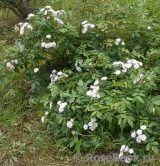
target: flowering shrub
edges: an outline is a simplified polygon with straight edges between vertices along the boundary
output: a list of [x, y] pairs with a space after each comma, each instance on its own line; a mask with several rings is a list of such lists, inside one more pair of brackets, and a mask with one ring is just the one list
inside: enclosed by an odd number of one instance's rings
[[[42, 122], [47, 123], [49, 129], [53, 131], [54, 135], [57, 139], [57, 145], [64, 150], [82, 151], [92, 148], [109, 148], [107, 142], [111, 142], [114, 147], [113, 139], [124, 145], [133, 149], [126, 148], [126, 152], [143, 154], [145, 150], [158, 152], [159, 142], [159, 131], [160, 127], [159, 123], [160, 107], [160, 93], [159, 75], [160, 63], [158, 43], [160, 38], [159, 33], [160, 26], [155, 17], [153, 17], [148, 8], [147, 3], [141, 3], [137, 0], [129, 3], [121, 2], [100, 2], [96, 1], [99, 8], [92, 9], [89, 2], [85, 2], [87, 6], [83, 11], [83, 20], [72, 22], [73, 12], [70, 16], [65, 10], [55, 10], [50, 6], [41, 9], [37, 14], [28, 16], [29, 23], [21, 23], [19, 29], [22, 36], [17, 42], [15, 48], [15, 57], [19, 63], [15, 67], [15, 72], [23, 68], [29, 76], [31, 85], [36, 91], [36, 87], [41, 86], [48, 85], [48, 91], [45, 96], [29, 100], [32, 103], [42, 103], [45, 110], [44, 116], [42, 116]], [[123, 155], [122, 149], [120, 155]]]

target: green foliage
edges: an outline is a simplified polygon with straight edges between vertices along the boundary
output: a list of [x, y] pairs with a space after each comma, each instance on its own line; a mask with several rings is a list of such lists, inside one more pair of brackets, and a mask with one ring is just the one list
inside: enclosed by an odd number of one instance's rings
[[[157, 153], [159, 146], [159, 131], [160, 127], [159, 123], [160, 107], [160, 78], [159, 72], [160, 68], [159, 43], [160, 38], [159, 33], [160, 27], [159, 14], [155, 14], [158, 5], [157, 1], [149, 2], [136, 0], [132, 1], [122, 0], [124, 1], [93, 2], [87, 1], [79, 3], [73, 5], [73, 1], [69, 1], [71, 7], [66, 7], [66, 14], [60, 15], [52, 16], [55, 11], [50, 12], [48, 7], [42, 10], [29, 20], [29, 24], [20, 26], [21, 37], [12, 49], [7, 50], [7, 54], [11, 56], [11, 60], [18, 59], [19, 64], [15, 66], [15, 71], [20, 72], [24, 71], [28, 76], [32, 89], [40, 96], [29, 100], [31, 104], [40, 104], [44, 106], [45, 114], [41, 119], [47, 123], [48, 129], [52, 130], [57, 140], [57, 146], [61, 147], [62, 151], [70, 151], [75, 152], [86, 151], [90, 149], [97, 149], [101, 148], [108, 149], [114, 146], [113, 140], [117, 140], [121, 144], [127, 144], [133, 148], [136, 153], [143, 154], [145, 150]], [[131, 138], [131, 131], [137, 130], [142, 125], [148, 126], [144, 133], [147, 138], [144, 142], [137, 143], [135, 139]], [[87, 19], [91, 27], [86, 30], [81, 23]], [[46, 44], [56, 42], [56, 46], [48, 47]], [[48, 85], [48, 89], [41, 92], [41, 88]], [[88, 124], [90, 129], [83, 127]], [[33, 29], [26, 26], [31, 25]], [[59, 107], [63, 102], [63, 107]], [[93, 123], [96, 127], [92, 128]], [[24, 26], [24, 34], [22, 33], [23, 29]], [[58, 71], [52, 71], [53, 69]]]

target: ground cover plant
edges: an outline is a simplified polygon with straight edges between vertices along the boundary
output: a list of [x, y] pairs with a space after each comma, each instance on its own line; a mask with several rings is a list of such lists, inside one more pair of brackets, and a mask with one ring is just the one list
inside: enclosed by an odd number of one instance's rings
[[[14, 46], [6, 51], [7, 56], [3, 57], [3, 70], [19, 76], [26, 74], [26, 84], [31, 88], [27, 97], [30, 107], [40, 111], [42, 123], [46, 124], [48, 130], [54, 133], [56, 145], [63, 152], [69, 153], [84, 152], [100, 150], [105, 152], [114, 150], [118, 153], [120, 158], [128, 154], [137, 154], [141, 156], [150, 152], [159, 154], [159, 139], [160, 91], [160, 84], [159, 70], [160, 68], [159, 43], [160, 38], [159, 33], [160, 28], [159, 21], [158, 1], [128, 1], [124, 0], [120, 1], [94, 2], [86, 1], [73, 4], [72, 0], [66, 2], [58, 3], [59, 1], [39, 9], [38, 13], [28, 15], [26, 21], [15, 25], [15, 32], [17, 39]], [[128, 163], [132, 162], [129, 158], [124, 161]]]

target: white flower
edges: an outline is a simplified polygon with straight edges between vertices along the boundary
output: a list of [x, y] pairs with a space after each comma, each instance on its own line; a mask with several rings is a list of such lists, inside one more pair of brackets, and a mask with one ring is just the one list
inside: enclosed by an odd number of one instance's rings
[[140, 126], [141, 131], [142, 130], [146, 130], [146, 126], [145, 125], [141, 125], [143, 126]]
[[49, 113], [47, 110], [45, 113], [45, 115], [46, 117]]
[[6, 66], [9, 68], [13, 65], [9, 62], [7, 62]]
[[133, 154], [134, 152], [134, 150], [132, 149], [130, 149], [128, 150], [129, 154]]
[[50, 9], [51, 7], [52, 6], [47, 6], [44, 8]]
[[63, 74], [63, 73], [61, 71], [56, 74], [60, 76]]
[[132, 67], [132, 64], [130, 63], [126, 63], [122, 66], [125, 68], [129, 68], [128, 69]]
[[107, 77], [102, 77], [101, 80], [107, 80]]
[[85, 131], [86, 130], [88, 129], [88, 125], [86, 124], [85, 123], [83, 127]]
[[14, 29], [15, 31], [19, 31], [19, 27], [16, 25], [15, 24]]
[[83, 35], [84, 34], [86, 33], [88, 29], [86, 28], [85, 27], [82, 31]]
[[16, 67], [12, 65], [10, 68], [12, 70], [16, 69], [14, 68]]
[[124, 152], [128, 152], [129, 151], [129, 147], [127, 145], [124, 150]]
[[67, 104], [66, 102], [62, 103], [60, 105], [61, 108], [65, 108]]
[[117, 75], [118, 75], [122, 72], [119, 70], [118, 70], [114, 73]]
[[94, 83], [94, 87], [95, 86], [99, 84], [99, 81], [97, 79]]
[[41, 7], [40, 12], [42, 12], [46, 9], [42, 8]]
[[34, 28], [29, 24], [28, 26], [27, 24], [27, 28], [31, 30]]
[[136, 132], [135, 131], [131, 133], [131, 137], [134, 138], [136, 137]]
[[69, 121], [67, 123], [67, 127], [70, 128], [74, 127], [73, 126], [73, 122]]
[[51, 35], [46, 35], [46, 38], [50, 39], [51, 37]]
[[119, 42], [115, 42], [115, 45], [119, 45]]
[[93, 126], [93, 122], [89, 122], [88, 125], [88, 126], [92, 127], [90, 126]]
[[37, 68], [36, 68], [34, 69], [34, 73], [36, 73], [40, 70]]
[[125, 45], [125, 42], [121, 42], [121, 45]]
[[97, 121], [96, 118], [91, 118], [91, 122], [93, 122], [93, 123]]
[[60, 25], [63, 25], [64, 24], [62, 20], [58, 18], [53, 19]]
[[140, 129], [138, 129], [137, 132], [138, 135], [141, 135], [142, 134], [142, 130]]
[[53, 104], [54, 103], [50, 102], [50, 110], [52, 108]]
[[119, 37], [117, 40], [116, 38], [116, 42], [119, 42], [117, 43], [121, 42], [121, 40]]
[[141, 141], [141, 135], [138, 135], [136, 139], [137, 143], [141, 143], [142, 139]]
[[94, 24], [90, 24], [90, 28], [94, 29], [93, 28], [96, 26]]
[[76, 71], [81, 72], [83, 70], [78, 66], [76, 66]]
[[135, 64], [134, 67], [136, 69], [140, 68], [139, 67], [139, 64]]
[[74, 135], [76, 134], [76, 131], [72, 130], [71, 134], [72, 132], [72, 135]]
[[138, 63], [140, 64], [138, 65], [143, 66], [143, 63], [141, 62]]
[[88, 91], [87, 91], [86, 95], [88, 96], [92, 96], [92, 91], [90, 90]]
[[56, 13], [59, 15], [65, 14], [65, 11], [63, 10], [58, 10]]
[[126, 147], [126, 145], [122, 145], [120, 151], [124, 151], [124, 150]]
[[148, 26], [147, 29], [150, 30], [151, 28], [151, 26]]
[[21, 27], [20, 30], [20, 35], [23, 35], [24, 33], [24, 27]]
[[123, 62], [119, 61], [117, 62], [115, 62], [111, 65], [116, 66], [123, 66], [125, 64]]
[[42, 42], [41, 45], [41, 47], [45, 47], [45, 42]]
[[16, 58], [14, 61], [15, 64], [18, 64], [18, 60]]
[[140, 135], [141, 140], [144, 141], [147, 139], [146, 135], [142, 134], [143, 135]]
[[30, 15], [29, 13], [27, 19], [30, 20], [33, 16], [34, 18], [34, 14], [30, 13]]
[[74, 119], [70, 119], [71, 122], [74, 122]]
[[42, 124], [44, 122], [45, 118], [45, 116], [42, 116], [41, 118]]
[[24, 44], [20, 44], [20, 52], [22, 52], [24, 50], [25, 46]]
[[45, 10], [44, 15], [47, 15], [47, 12], [49, 11]]
[[59, 106], [59, 111], [61, 114], [64, 110], [64, 108], [60, 107]]
[[125, 155], [125, 160], [123, 160], [127, 163], [131, 163], [132, 159], [132, 157], [126, 156]]
[[122, 158], [123, 156], [123, 151], [120, 151], [119, 158]]
[[87, 24], [89, 22], [86, 20], [82, 22], [82, 25]]
[[63, 101], [58, 101], [57, 103], [59, 106], [62, 102]]

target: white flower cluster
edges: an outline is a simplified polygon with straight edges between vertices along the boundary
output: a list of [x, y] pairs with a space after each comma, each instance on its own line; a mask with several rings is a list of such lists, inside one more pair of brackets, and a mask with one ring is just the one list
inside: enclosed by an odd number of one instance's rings
[[31, 13], [29, 14], [28, 15], [27, 20], [31, 20], [31, 18], [35, 17], [33, 16], [35, 15]]
[[59, 25], [63, 25], [64, 24], [62, 20], [57, 17], [60, 15], [65, 14], [65, 11], [63, 10], [59, 10], [57, 11], [53, 10], [51, 6], [46, 6], [45, 8], [41, 8], [40, 11], [40, 12], [44, 12], [44, 15], [47, 16], [47, 20], [48, 19], [51, 17], [47, 14], [51, 14], [54, 18], [54, 19]]
[[54, 42], [47, 43], [43, 42], [41, 43], [41, 47], [43, 47], [47, 49], [47, 48], [51, 48], [54, 47], [55, 48], [56, 47], [56, 43]]
[[109, 78], [105, 76], [100, 79], [103, 81], [108, 79]]
[[18, 25], [20, 26], [20, 35], [23, 35], [24, 33], [24, 29], [26, 28], [32, 30], [34, 28], [31, 26], [32, 25], [27, 22], [23, 23], [20, 22]]
[[136, 138], [137, 143], [139, 143], [144, 142], [147, 138], [145, 134], [143, 134], [143, 130], [146, 130], [146, 126], [144, 125], [140, 126], [140, 130], [139, 128], [138, 130], [131, 133], [131, 137], [134, 138]]
[[81, 72], [82, 71], [81, 67], [83, 62], [83, 60], [79, 60], [79, 61], [75, 63], [76, 71]]
[[129, 148], [128, 146], [124, 145], [122, 145], [120, 149], [120, 151], [119, 158], [123, 158], [124, 160], [124, 162], [129, 163], [133, 160], [130, 158], [128, 158], [130, 157], [126, 155], [125, 157], [124, 153], [126, 153], [133, 154], [134, 152], [134, 150]]
[[148, 26], [147, 28], [148, 30], [152, 29], [151, 26]]
[[140, 74], [139, 77], [134, 80], [133, 83], [134, 84], [138, 83], [140, 80], [141, 82], [144, 75], [142, 74]]
[[86, 95], [94, 98], [100, 98], [100, 95], [98, 94], [99, 88], [98, 83], [99, 85], [99, 81], [97, 80], [96, 80], [93, 85], [90, 86], [90, 90], [88, 91], [87, 91]]
[[[126, 73], [128, 69], [132, 67], [132, 65], [134, 69], [137, 69], [141, 67], [139, 66], [143, 66], [143, 63], [138, 61], [134, 59], [129, 59], [129, 61], [128, 59], [126, 63], [120, 62], [122, 61], [114, 62], [112, 65], [115, 67], [121, 67], [122, 68], [122, 72]], [[121, 70], [118, 70], [114, 73], [117, 75], [121, 74]]]
[[41, 117], [41, 119], [42, 123], [43, 123], [49, 112], [47, 111], [46, 111], [44, 116]]
[[78, 133], [74, 130], [72, 130], [71, 134], [72, 132], [72, 135], [74, 135]]
[[119, 39], [118, 37], [115, 42], [115, 45], [119, 45], [121, 42], [121, 45], [125, 45], [125, 42], [121, 41], [120, 37]]
[[17, 59], [13, 60], [10, 61], [12, 62], [8, 62], [6, 63], [6, 67], [7, 67], [12, 70], [16, 69], [15, 68], [15, 64], [18, 64], [19, 63]]
[[72, 119], [69, 120], [71, 121], [67, 121], [67, 126], [68, 128], [72, 128], [73, 126], [73, 124], [74, 120]]
[[96, 26], [94, 24], [90, 24], [87, 20], [85, 21], [83, 21], [82, 24], [83, 28], [82, 33], [86, 33], [89, 27], [90, 28], [92, 29]]
[[[41, 47], [43, 47], [47, 49], [50, 48], [54, 47], [55, 48], [56, 47], [56, 43], [55, 42], [51, 42], [47, 43], [43, 42], [41, 43]], [[46, 35], [46, 38], [49, 39], [51, 38], [51, 35], [47, 34], [49, 35]]]
[[37, 73], [39, 70], [39, 68], [34, 68], [34, 73]]
[[25, 48], [25, 45], [23, 44], [19, 44], [20, 53], [21, 51], [22, 53]]
[[88, 130], [88, 128], [92, 131], [93, 131], [98, 127], [98, 123], [95, 121], [98, 121], [94, 118], [95, 119], [91, 119], [91, 120], [88, 124], [84, 124], [83, 128], [85, 129], [83, 130]]
[[57, 103], [59, 106], [59, 111], [61, 114], [64, 110], [64, 109], [67, 105], [67, 103], [66, 102], [58, 101]]
[[68, 77], [68, 75], [60, 71], [58, 72], [55, 70], [53, 70], [51, 75], [50, 76], [51, 81], [50, 85], [54, 84], [55, 82], [62, 78], [67, 77]]

